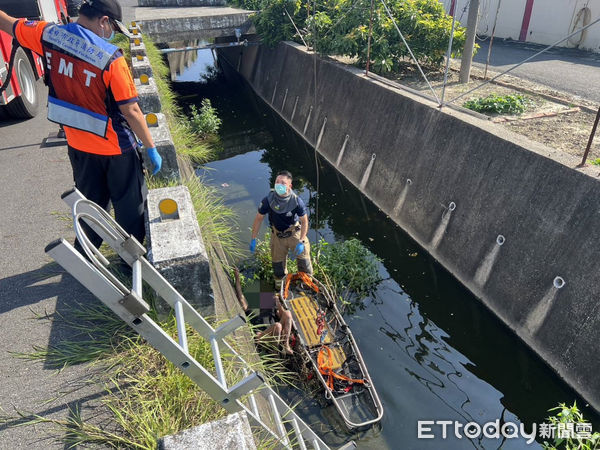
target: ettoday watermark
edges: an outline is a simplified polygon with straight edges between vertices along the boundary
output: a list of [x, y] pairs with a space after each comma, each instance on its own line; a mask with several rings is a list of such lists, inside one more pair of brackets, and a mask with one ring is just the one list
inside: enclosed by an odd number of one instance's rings
[[481, 424], [474, 422], [462, 423], [458, 421], [444, 420], [418, 420], [417, 439], [434, 439], [438, 438], [445, 439], [452, 435], [457, 438], [477, 439], [481, 437], [492, 439], [512, 439], [523, 438], [529, 444], [533, 443], [536, 438], [547, 439], [559, 438], [566, 439], [590, 439], [592, 435], [592, 423], [543, 423], [539, 424], [533, 423], [529, 429], [522, 423], [505, 422], [501, 424], [499, 419]]

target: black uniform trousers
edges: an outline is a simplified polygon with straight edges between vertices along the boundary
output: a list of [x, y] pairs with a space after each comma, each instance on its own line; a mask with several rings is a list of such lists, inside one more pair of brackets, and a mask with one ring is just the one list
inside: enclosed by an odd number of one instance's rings
[[[135, 150], [129, 151], [120, 155], [106, 156], [79, 151], [69, 146], [68, 151], [73, 173], [76, 188], [89, 200], [94, 202], [107, 211], [112, 203], [117, 223], [142, 244], [145, 236], [144, 211], [147, 192], [140, 155]], [[83, 223], [83, 228], [93, 245], [97, 247], [101, 246], [102, 240], [87, 224]], [[80, 244], [76, 242], [75, 247], [81, 251]]]

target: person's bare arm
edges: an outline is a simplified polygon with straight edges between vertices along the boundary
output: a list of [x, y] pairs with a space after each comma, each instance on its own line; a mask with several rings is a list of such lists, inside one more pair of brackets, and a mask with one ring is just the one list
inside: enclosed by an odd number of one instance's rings
[[256, 238], [264, 217], [265, 216], [259, 213], [258, 213], [255, 217], [254, 222], [252, 228], [252, 237], [250, 238], [254, 239]]
[[307, 213], [299, 218], [300, 224], [301, 224], [300, 241], [303, 241], [306, 237], [308, 232], [309, 226], [308, 217]]
[[15, 18], [8, 15], [2, 11], [0, 9], [0, 30], [5, 32], [12, 36], [13, 36], [13, 28], [14, 24], [18, 19]]
[[143, 145], [147, 148], [155, 147], [154, 142], [151, 135], [142, 112], [137, 102], [135, 102], [119, 105], [119, 109], [124, 116], [127, 122], [138, 138], [142, 141]]

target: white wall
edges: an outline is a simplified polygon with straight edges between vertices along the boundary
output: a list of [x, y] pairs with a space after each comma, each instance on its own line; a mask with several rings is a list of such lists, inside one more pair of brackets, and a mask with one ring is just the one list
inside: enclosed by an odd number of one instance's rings
[[[552, 44], [572, 32], [575, 25], [578, 29], [584, 24], [583, 19], [586, 15], [582, 15], [576, 25], [575, 21], [580, 10], [585, 7], [590, 10], [588, 24], [600, 17], [600, 0], [535, 0], [527, 34], [526, 41], [543, 44]], [[501, 1], [498, 13], [495, 36], [501, 38], [510, 38], [518, 41], [525, 11], [526, 0], [480, 0], [480, 6], [478, 28], [478, 34], [486, 36], [491, 35], [498, 5]], [[562, 46], [583, 48], [595, 51], [600, 51], [600, 22], [587, 29], [580, 41], [580, 34], [560, 44]], [[467, 20], [469, 0], [457, 0], [455, 10], [457, 19], [466, 27]], [[440, 0], [448, 13], [452, 0]]]

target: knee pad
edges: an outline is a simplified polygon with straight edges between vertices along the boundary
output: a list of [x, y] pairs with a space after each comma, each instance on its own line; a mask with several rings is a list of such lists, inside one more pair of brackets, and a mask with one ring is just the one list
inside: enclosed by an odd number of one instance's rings
[[277, 279], [281, 279], [285, 277], [286, 273], [285, 274], [286, 268], [286, 263], [284, 262], [273, 262], [272, 265], [274, 276]]

